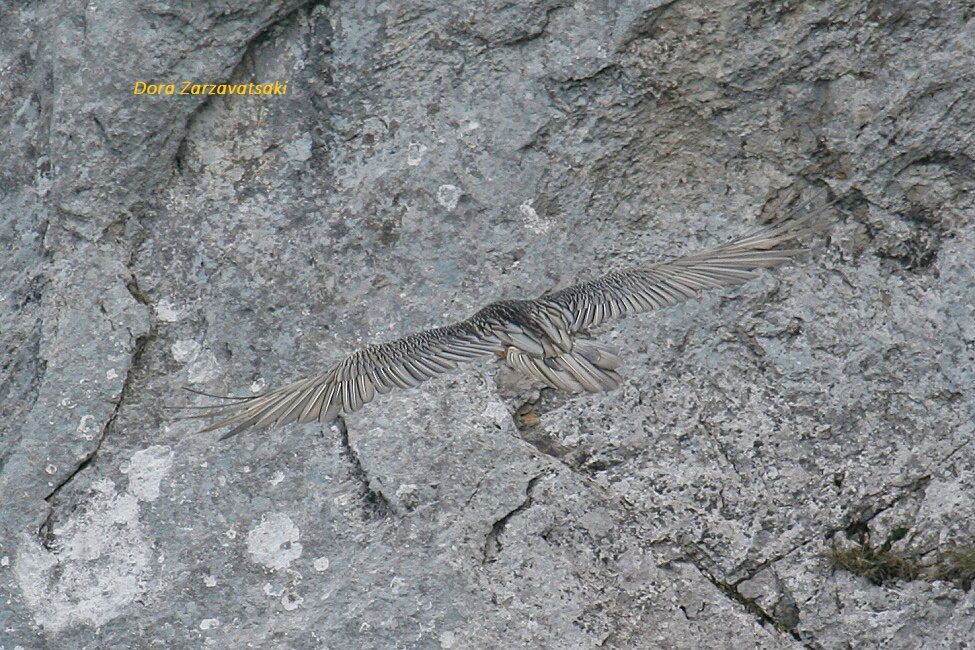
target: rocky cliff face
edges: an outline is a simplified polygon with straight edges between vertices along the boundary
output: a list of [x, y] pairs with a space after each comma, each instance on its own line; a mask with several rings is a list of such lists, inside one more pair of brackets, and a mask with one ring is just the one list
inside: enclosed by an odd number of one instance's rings
[[[106, 1], [85, 6], [55, 1], [0, 8], [0, 237], [6, 254], [0, 264], [0, 647], [621, 647], [962, 647], [975, 642], [972, 547], [975, 542], [975, 218], [974, 10], [972, 2], [500, 2], [320, 3], [236, 1], [222, 4]], [[527, 297], [593, 275], [719, 242], [805, 205], [834, 223], [801, 262], [746, 286], [601, 329], [599, 336], [625, 350], [625, 385], [609, 395], [565, 396], [513, 384], [507, 373], [486, 365], [383, 398], [334, 427], [294, 426], [221, 444], [163, 405], [206, 402], [178, 388], [247, 394], [323, 367], [361, 344], [456, 320], [497, 297]], [[134, 96], [134, 82], [289, 82], [286, 96]]]

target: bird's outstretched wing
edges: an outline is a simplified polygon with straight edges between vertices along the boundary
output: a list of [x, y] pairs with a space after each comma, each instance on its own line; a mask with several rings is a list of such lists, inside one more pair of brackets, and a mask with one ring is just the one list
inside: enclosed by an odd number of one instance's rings
[[479, 327], [468, 320], [449, 326], [425, 331], [394, 341], [360, 349], [323, 373], [303, 379], [267, 393], [204, 409], [197, 417], [221, 417], [202, 431], [233, 427], [220, 439], [226, 439], [250, 428], [258, 429], [295, 422], [330, 421], [341, 412], [350, 413], [373, 399], [376, 393], [387, 393], [390, 389], [415, 387], [435, 375], [452, 370], [456, 365], [485, 355], [503, 353], [505, 346], [491, 328]]
[[781, 222], [717, 247], [648, 266], [613, 272], [599, 278], [547, 294], [538, 299], [539, 303], [561, 308], [570, 334], [590, 329], [608, 319], [666, 307], [696, 296], [702, 290], [741, 284], [759, 276], [758, 271], [785, 263], [804, 250], [796, 246], [796, 238], [812, 231], [809, 217]]
[[577, 335], [610, 318], [668, 306], [697, 295], [701, 290], [741, 284], [757, 276], [760, 269], [779, 266], [803, 250], [794, 246], [796, 237], [810, 230], [807, 218], [780, 223], [709, 250], [644, 267], [620, 271], [530, 300], [493, 303], [465, 321], [359, 350], [324, 372], [261, 395], [235, 399], [232, 403], [203, 408], [198, 417], [220, 417], [203, 431], [232, 427], [221, 439], [229, 438], [247, 429], [334, 419], [340, 412], [351, 413], [389, 389], [414, 387], [436, 375], [454, 369], [457, 364], [495, 353], [512, 367], [559, 390], [597, 392], [615, 387], [621, 379], [615, 371], [621, 361], [611, 349]]

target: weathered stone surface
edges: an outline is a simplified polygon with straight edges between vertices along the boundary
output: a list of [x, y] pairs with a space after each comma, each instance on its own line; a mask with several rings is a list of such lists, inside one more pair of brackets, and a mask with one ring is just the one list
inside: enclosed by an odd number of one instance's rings
[[[975, 275], [973, 53], [975, 6], [955, 2], [746, 3], [742, 2], [309, 3], [243, 1], [206, 8], [163, 2], [110, 2], [81, 8], [53, 2], [0, 10], [0, 114], [6, 153], [0, 161], [0, 322], [0, 647], [811, 647], [967, 647], [974, 643], [975, 592], [962, 581], [930, 571], [878, 584], [831, 565], [827, 553], [854, 545], [889, 550], [929, 568], [951, 549], [975, 545]], [[605, 327], [597, 335], [626, 351], [624, 386], [609, 395], [564, 396], [514, 382], [489, 364], [381, 399], [332, 427], [294, 426], [218, 444], [164, 405], [207, 402], [178, 390], [254, 392], [330, 363], [359, 345], [460, 318], [493, 299], [534, 295], [584, 277], [717, 242], [807, 204], [835, 222], [800, 263], [741, 288]], [[289, 81], [284, 97], [135, 96], [134, 81]]]

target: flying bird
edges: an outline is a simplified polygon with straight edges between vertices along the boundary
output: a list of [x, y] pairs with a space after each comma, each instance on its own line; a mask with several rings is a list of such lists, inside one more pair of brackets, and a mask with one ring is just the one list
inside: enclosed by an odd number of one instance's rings
[[697, 296], [701, 291], [739, 285], [759, 276], [760, 270], [779, 266], [803, 251], [796, 238], [811, 230], [808, 217], [785, 220], [719, 246], [647, 266], [618, 271], [528, 300], [503, 300], [489, 304], [466, 320], [359, 349], [328, 369], [272, 391], [249, 397], [228, 398], [232, 403], [202, 407], [203, 413], [192, 417], [221, 417], [202, 431], [231, 427], [222, 437], [221, 441], [249, 429], [259, 429], [291, 423], [328, 422], [345, 413], [350, 413], [390, 390], [412, 388], [436, 375], [455, 370], [460, 365], [492, 355], [516, 371], [551, 388], [572, 393], [610, 391], [620, 384], [621, 357], [615, 350], [590, 338], [589, 331], [607, 320], [671, 306]]

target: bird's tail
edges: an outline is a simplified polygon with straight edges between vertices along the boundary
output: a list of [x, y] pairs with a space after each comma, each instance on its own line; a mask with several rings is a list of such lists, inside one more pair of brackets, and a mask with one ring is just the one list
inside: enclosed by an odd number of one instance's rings
[[551, 357], [531, 355], [513, 346], [509, 347], [506, 353], [506, 361], [509, 366], [527, 376], [555, 389], [573, 393], [585, 391], [592, 392], [600, 392], [614, 389], [621, 383], [621, 376], [614, 371], [620, 364], [620, 359], [611, 348], [593, 341], [581, 340], [574, 343], [573, 349]]

